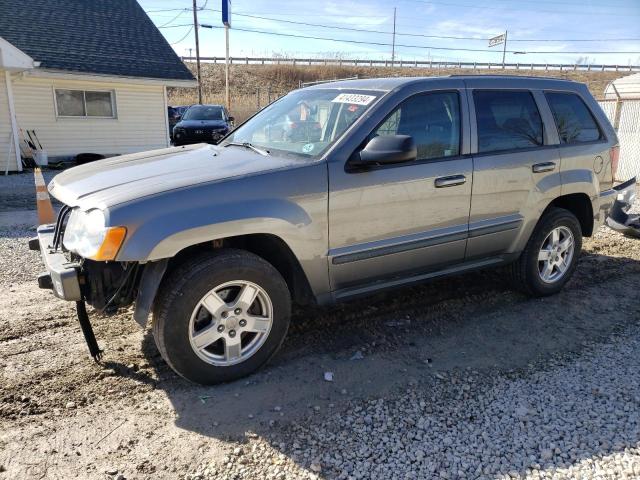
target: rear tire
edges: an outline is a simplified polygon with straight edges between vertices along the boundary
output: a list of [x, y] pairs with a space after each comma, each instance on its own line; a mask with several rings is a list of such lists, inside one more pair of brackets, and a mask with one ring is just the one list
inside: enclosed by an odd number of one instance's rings
[[535, 297], [540, 297], [555, 294], [561, 290], [574, 273], [582, 245], [582, 235], [581, 226], [578, 220], [570, 211], [559, 208], [552, 208], [540, 219], [520, 257], [511, 266], [511, 275], [517, 287], [523, 292]]
[[213, 384], [235, 380], [252, 373], [272, 358], [282, 344], [288, 330], [291, 306], [290, 294], [285, 281], [275, 268], [260, 257], [242, 250], [225, 249], [194, 257], [170, 273], [159, 289], [153, 311], [153, 335], [161, 355], [176, 373], [191, 381], [202, 384]]

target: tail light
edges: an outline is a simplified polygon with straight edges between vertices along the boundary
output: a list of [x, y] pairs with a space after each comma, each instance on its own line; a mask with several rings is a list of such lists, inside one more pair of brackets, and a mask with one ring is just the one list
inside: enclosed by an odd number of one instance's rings
[[620, 148], [618, 144], [610, 149], [610, 155], [612, 175], [613, 180], [615, 180], [617, 175], [618, 166], [619, 160], [619, 154]]

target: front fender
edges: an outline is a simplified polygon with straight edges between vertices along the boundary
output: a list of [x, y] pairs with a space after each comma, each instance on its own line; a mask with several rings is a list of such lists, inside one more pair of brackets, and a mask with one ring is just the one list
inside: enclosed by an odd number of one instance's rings
[[227, 204], [222, 204], [207, 208], [191, 207], [187, 205], [179, 211], [165, 212], [148, 219], [142, 223], [132, 232], [118, 257], [118, 261], [131, 261], [135, 259], [142, 259], [149, 261], [173, 257], [180, 251], [192, 245], [227, 237], [259, 233], [269, 233], [285, 239], [301, 235], [300, 231], [311, 225], [312, 221], [309, 215], [299, 206], [283, 200], [275, 199], [261, 199]]
[[292, 251], [300, 263], [315, 294], [319, 295], [328, 292], [329, 287], [326, 261], [327, 241], [327, 210], [328, 202], [326, 168], [325, 164], [315, 164], [307, 167], [203, 185], [197, 185], [165, 192], [113, 207], [109, 212], [110, 225], [122, 225], [127, 227], [127, 238], [117, 257], [118, 261], [148, 262], [173, 257], [182, 250], [190, 246], [219, 239], [243, 235], [266, 233], [280, 238]]

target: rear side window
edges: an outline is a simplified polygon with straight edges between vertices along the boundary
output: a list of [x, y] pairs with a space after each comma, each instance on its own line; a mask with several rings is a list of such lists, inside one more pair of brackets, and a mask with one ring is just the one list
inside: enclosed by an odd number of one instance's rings
[[600, 130], [590, 111], [578, 95], [570, 93], [566, 93], [546, 92], [546, 97], [554, 117], [561, 143], [568, 144], [596, 141], [602, 138]]
[[459, 98], [457, 92], [438, 92], [436, 93], [418, 94], [402, 102], [385, 120], [374, 132], [374, 135], [407, 135], [412, 136], [416, 143], [418, 153], [417, 160], [426, 160], [459, 155], [460, 135], [460, 115]]
[[531, 93], [527, 91], [487, 91], [477, 90], [473, 93], [476, 115], [479, 153], [484, 153], [529, 148], [543, 145], [543, 123], [534, 99]]

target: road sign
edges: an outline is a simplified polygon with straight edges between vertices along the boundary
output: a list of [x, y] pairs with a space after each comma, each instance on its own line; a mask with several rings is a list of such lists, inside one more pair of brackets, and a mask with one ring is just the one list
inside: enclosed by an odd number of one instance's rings
[[489, 39], [489, 42], [488, 47], [492, 47], [503, 44], [505, 41], [506, 34], [502, 34], [497, 36], [496, 36]]
[[222, 6], [221, 10], [222, 14], [222, 22], [225, 26], [230, 27], [231, 27], [231, 0], [222, 0]]

